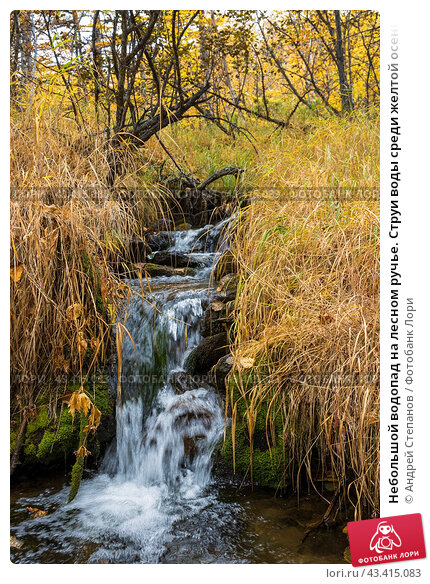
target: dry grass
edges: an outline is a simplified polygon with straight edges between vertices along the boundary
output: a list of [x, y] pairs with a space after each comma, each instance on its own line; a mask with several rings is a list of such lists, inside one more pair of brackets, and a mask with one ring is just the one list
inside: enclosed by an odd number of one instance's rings
[[[378, 204], [362, 202], [336, 203], [325, 200], [298, 202], [275, 200], [264, 188], [378, 186], [378, 131], [376, 123], [363, 115], [346, 119], [306, 120], [286, 131], [273, 133], [273, 127], [248, 123], [256, 136], [254, 151], [242, 135], [233, 140], [210, 126], [191, 123], [163, 130], [162, 137], [179, 163], [203, 179], [219, 168], [233, 164], [248, 169], [243, 183], [259, 197], [238, 215], [233, 246], [240, 278], [236, 309], [234, 350], [237, 369], [248, 371], [251, 362], [254, 382], [241, 388], [251, 442], [257, 411], [268, 404], [267, 437], [269, 444], [274, 444], [274, 417], [282, 417], [286, 471], [298, 485], [303, 474], [318, 489], [317, 475], [344, 481], [358, 517], [376, 512], [379, 495], [379, 285]], [[142, 235], [142, 227], [164, 212], [163, 196], [152, 181], [157, 164], [166, 157], [154, 139], [143, 153], [126, 151], [124, 163], [128, 171], [119, 187], [132, 187], [144, 193], [131, 202], [116, 196], [106, 196], [105, 181], [108, 172], [106, 141], [94, 121], [80, 131], [53, 98], [43, 97], [28, 110], [12, 113], [11, 148], [12, 197], [11, 212], [11, 367], [14, 374], [12, 386], [16, 414], [35, 401], [37, 392], [56, 379], [59, 374], [86, 376], [105, 360], [117, 303], [125, 293], [111, 265], [119, 253], [125, 253], [129, 237]]]
[[[276, 200], [269, 195], [264, 197], [255, 189], [256, 200], [238, 216], [233, 247], [240, 278], [235, 310], [235, 369], [246, 374], [238, 399], [231, 395], [234, 431], [238, 408], [235, 400], [243, 400], [251, 450], [257, 412], [268, 405], [267, 438], [269, 445], [276, 444], [274, 419], [282, 417], [285, 471], [299, 488], [303, 476], [317, 489], [321, 490], [321, 479], [336, 480], [342, 483], [358, 517], [377, 513], [379, 495], [379, 203], [360, 201], [335, 203], [329, 200], [299, 202]], [[271, 170], [279, 185], [301, 185], [378, 186], [378, 146], [377, 127], [357, 125], [352, 134], [343, 132], [341, 121], [339, 132], [334, 132], [334, 121], [329, 128], [317, 134], [320, 139], [300, 145], [296, 162], [289, 166], [294, 154], [290, 149], [287, 161], [279, 151]]]
[[73, 122], [65, 116], [61, 105], [52, 100], [48, 105], [45, 98], [34, 104], [31, 111], [13, 112], [11, 123], [11, 358], [13, 405], [16, 413], [34, 403], [38, 393], [50, 385], [61, 390], [61, 380], [76, 376], [83, 379], [105, 362], [111, 327], [114, 322], [117, 304], [124, 295], [124, 286], [115, 274], [118, 262], [126, 257], [131, 236], [141, 237], [144, 226], [159, 217], [164, 208], [162, 195], [155, 185], [150, 188], [136, 178], [142, 163], [140, 159], [127, 152], [129, 170], [119, 188], [132, 184], [140, 190], [131, 201], [105, 188], [107, 169], [105, 138], [93, 132], [95, 128], [87, 127], [85, 133], [81, 133]]

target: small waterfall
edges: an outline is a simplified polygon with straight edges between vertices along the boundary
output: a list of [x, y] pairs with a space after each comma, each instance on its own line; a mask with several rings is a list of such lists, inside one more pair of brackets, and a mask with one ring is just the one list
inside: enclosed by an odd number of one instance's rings
[[123, 348], [122, 398], [117, 407], [117, 427], [116, 450], [107, 457], [105, 467], [107, 471], [147, 486], [160, 485], [185, 493], [190, 486], [192, 491], [206, 486], [210, 478], [211, 454], [223, 431], [223, 415], [216, 392], [210, 387], [197, 387], [195, 381], [183, 374], [184, 385], [180, 390], [172, 384], [182, 370], [185, 357], [200, 341], [199, 324], [207, 299], [207, 288], [199, 290], [169, 291], [169, 297], [164, 290], [153, 297], [154, 305], [142, 306], [140, 299], [131, 304], [131, 317], [127, 322], [133, 342], [125, 336]]
[[[139, 281], [129, 283], [136, 290], [125, 309], [127, 316], [125, 325], [131, 337], [124, 333], [122, 351], [121, 398], [117, 402], [117, 434], [115, 442], [106, 454], [101, 470], [92, 477], [83, 480], [78, 495], [70, 504], [66, 505], [68, 486], [55, 494], [43, 493], [37, 498], [23, 500], [22, 504], [51, 509], [49, 514], [35, 521], [23, 520], [15, 529], [16, 537], [36, 537], [39, 545], [25, 556], [24, 561], [37, 562], [48, 556], [53, 563], [73, 555], [73, 561], [126, 563], [189, 562], [191, 549], [201, 561], [212, 561], [225, 553], [237, 505], [218, 501], [216, 488], [211, 482], [212, 454], [223, 433], [224, 417], [219, 398], [214, 388], [185, 374], [183, 367], [187, 355], [200, 341], [200, 321], [209, 302], [210, 288], [208, 278], [226, 222], [215, 226], [169, 234], [169, 240], [182, 254], [197, 255], [203, 267], [191, 277], [153, 278], [142, 299]], [[57, 549], [52, 542], [61, 542], [61, 549]]]

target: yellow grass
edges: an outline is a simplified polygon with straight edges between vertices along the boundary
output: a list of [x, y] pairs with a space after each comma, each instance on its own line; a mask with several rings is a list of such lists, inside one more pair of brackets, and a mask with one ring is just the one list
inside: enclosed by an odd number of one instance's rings
[[[238, 267], [239, 287], [235, 308], [234, 349], [237, 371], [247, 370], [247, 382], [242, 385], [240, 398], [230, 396], [231, 401], [242, 400], [246, 407], [246, 420], [251, 446], [257, 412], [269, 404], [267, 419], [267, 439], [270, 446], [276, 444], [274, 419], [281, 415], [285, 456], [285, 472], [299, 487], [301, 478], [307, 477], [308, 483], [321, 491], [321, 482], [314, 481], [315, 476], [338, 481], [344, 485], [358, 517], [377, 513], [379, 494], [379, 203], [372, 201], [335, 202], [328, 197], [303, 202], [287, 200], [285, 194], [278, 199], [255, 187], [253, 202], [237, 216], [233, 250]], [[376, 187], [378, 183], [378, 126], [362, 119], [324, 125], [311, 137], [294, 145], [295, 137], [288, 136], [277, 152], [266, 153], [266, 160], [272, 162], [264, 178], [283, 186], [357, 186]], [[232, 403], [233, 429], [237, 421], [234, 413], [243, 409]], [[250, 363], [253, 375], [249, 381]]]

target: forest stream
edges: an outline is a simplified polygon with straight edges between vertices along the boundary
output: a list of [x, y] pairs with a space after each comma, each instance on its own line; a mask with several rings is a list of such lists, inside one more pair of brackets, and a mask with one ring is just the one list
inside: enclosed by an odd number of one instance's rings
[[[307, 524], [322, 516], [328, 503], [315, 494], [302, 493], [299, 502], [296, 495], [275, 498], [274, 491], [243, 485], [213, 467], [213, 460], [224, 433], [224, 407], [218, 391], [202, 379], [200, 383], [184, 372], [184, 364], [191, 351], [199, 344], [201, 319], [214, 291], [210, 278], [213, 263], [222, 247], [224, 221], [214, 226], [167, 233], [169, 244], [168, 252], [177, 252], [187, 256], [196, 269], [193, 275], [153, 276], [150, 288], [142, 290], [139, 279], [128, 282], [135, 292], [124, 309], [127, 313], [126, 326], [133, 341], [125, 333], [122, 348], [121, 394], [117, 401], [116, 438], [107, 451], [99, 470], [87, 472], [75, 499], [67, 505], [68, 488], [63, 475], [16, 480], [12, 488], [11, 532], [23, 545], [18, 549], [11, 549], [14, 563], [342, 563], [347, 539], [340, 529], [323, 528], [310, 534], [303, 542]], [[49, 513], [36, 519], [30, 517], [27, 507], [44, 509]]]

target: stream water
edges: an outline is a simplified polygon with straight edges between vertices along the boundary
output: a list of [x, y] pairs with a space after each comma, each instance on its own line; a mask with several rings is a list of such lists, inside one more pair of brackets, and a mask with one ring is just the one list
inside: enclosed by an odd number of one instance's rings
[[[21, 563], [342, 563], [347, 538], [339, 531], [316, 533], [301, 543], [308, 522], [325, 511], [326, 503], [315, 496], [302, 498], [299, 509], [295, 498], [275, 499], [273, 494], [261, 489], [240, 489], [212, 473], [213, 451], [223, 436], [224, 418], [221, 400], [213, 387], [185, 376], [183, 369], [185, 358], [200, 341], [200, 322], [212, 293], [209, 278], [217, 244], [223, 237], [224, 222], [216, 226], [170, 234], [170, 250], [186, 255], [199, 267], [194, 275], [152, 278], [151, 290], [145, 290], [142, 299], [139, 281], [129, 283], [136, 291], [125, 309], [127, 313], [126, 326], [133, 340], [125, 333], [122, 350], [121, 398], [117, 402], [117, 435], [98, 471], [82, 481], [78, 495], [70, 504], [66, 504], [68, 488], [64, 483], [64, 476], [27, 480], [15, 484], [12, 491], [11, 533], [22, 542], [22, 547], [12, 550], [12, 561]], [[47, 510], [47, 516], [31, 519], [26, 506]]]

